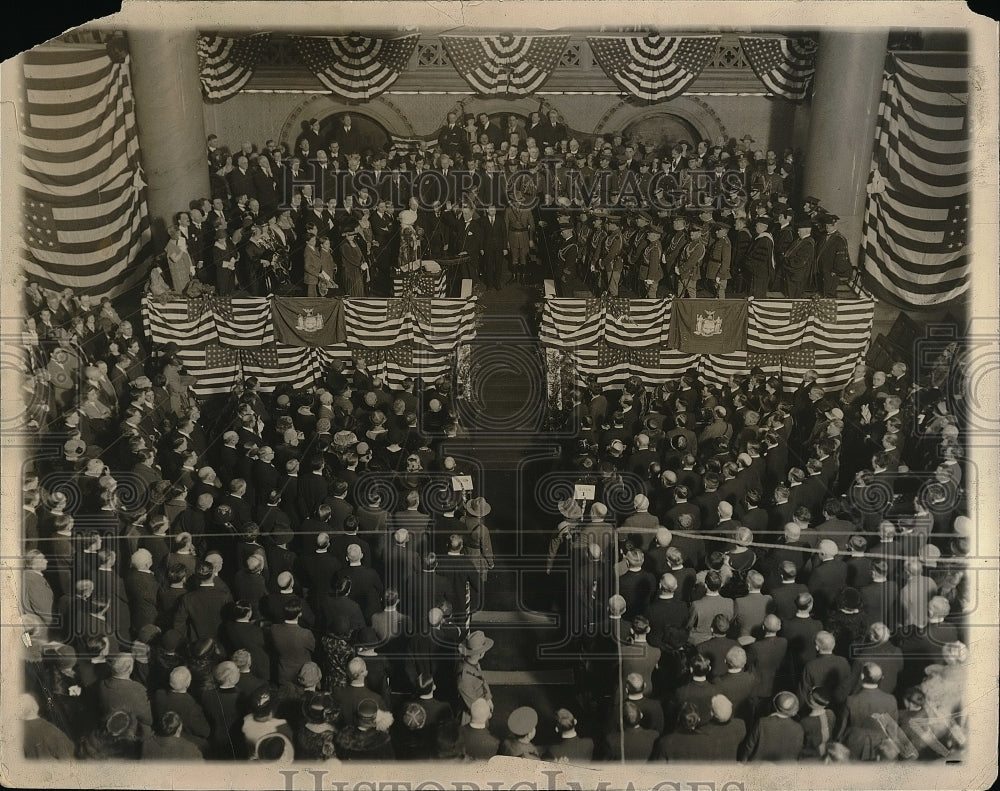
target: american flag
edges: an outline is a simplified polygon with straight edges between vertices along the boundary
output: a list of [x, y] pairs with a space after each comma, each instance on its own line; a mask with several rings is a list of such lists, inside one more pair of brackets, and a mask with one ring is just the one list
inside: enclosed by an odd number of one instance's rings
[[237, 347], [254, 348], [272, 345], [275, 341], [273, 324], [269, 307], [265, 302], [262, 310], [262, 298], [231, 298], [228, 302], [228, 311], [218, 314], [217, 328], [220, 344]]
[[239, 93], [251, 78], [262, 55], [270, 40], [270, 33], [261, 33], [241, 38], [206, 35], [199, 36], [197, 48], [199, 60], [202, 92], [205, 98], [213, 102], [221, 102]]
[[394, 279], [393, 286], [393, 296], [398, 298], [407, 293], [414, 293], [422, 297], [433, 297], [442, 298], [446, 297], [448, 288], [448, 276], [444, 270], [436, 274], [432, 274], [424, 272], [410, 273]]
[[436, 137], [431, 139], [413, 138], [390, 134], [391, 147], [396, 152], [404, 154], [434, 151], [438, 145]]
[[71, 44], [55, 41], [36, 47], [22, 55], [24, 98], [18, 113], [20, 135], [23, 239], [20, 256], [27, 278], [57, 291], [70, 286], [76, 293], [116, 296], [133, 286], [148, 273], [144, 264], [150, 254], [150, 224], [146, 203], [146, 186], [142, 175], [129, 70], [130, 60], [123, 38], [110, 38], [106, 44]]
[[[638, 375], [648, 383], [658, 383], [677, 378], [690, 368], [697, 369], [707, 383], [723, 384], [734, 374], [747, 373], [754, 364], [769, 372], [796, 378], [811, 367], [818, 371], [821, 385], [835, 387], [847, 383], [855, 362], [863, 358], [869, 345], [875, 302], [869, 295], [856, 299], [836, 301], [833, 315], [826, 305], [818, 307], [810, 301], [774, 300], [752, 300], [748, 314], [747, 351], [708, 355], [688, 354], [666, 346], [666, 336], [658, 335], [670, 325], [670, 300], [632, 300], [628, 313], [631, 329], [624, 318], [610, 318], [606, 312], [589, 313], [587, 299], [553, 298], [544, 303], [539, 336], [546, 348], [572, 355], [579, 384], [594, 379], [603, 386], [623, 383], [629, 376]], [[659, 352], [655, 362], [647, 353], [655, 349]], [[627, 346], [633, 350], [628, 353], [617, 351]]]
[[805, 38], [740, 37], [740, 45], [752, 69], [768, 90], [777, 95], [795, 101], [801, 101], [808, 93], [815, 72], [816, 40]]
[[651, 35], [640, 38], [616, 37], [589, 37], [588, 42], [599, 64], [607, 76], [629, 93], [645, 101], [662, 101], [678, 97], [698, 77], [718, 45], [720, 36], [701, 36], [669, 37]]
[[479, 37], [442, 36], [441, 41], [450, 59], [458, 72], [478, 94], [523, 96], [532, 94], [540, 88], [555, 69], [569, 41], [569, 36], [541, 36], [537, 37], [503, 35]]
[[969, 208], [968, 59], [964, 53], [895, 52], [887, 55], [862, 240], [864, 283], [876, 296], [901, 306], [932, 306], [955, 298], [968, 289], [969, 263], [967, 244], [967, 221]]
[[380, 38], [351, 34], [343, 37], [293, 37], [295, 45], [304, 63], [323, 85], [337, 95], [350, 100], [368, 100], [380, 95], [392, 85], [406, 68], [419, 38], [418, 34], [396, 38]]
[[[261, 391], [269, 392], [284, 382], [298, 388], [314, 385], [333, 358], [350, 362], [353, 349], [369, 353], [375, 361], [370, 370], [385, 377], [390, 385], [399, 386], [405, 377], [436, 378], [452, 370], [456, 348], [476, 337], [475, 300], [441, 299], [408, 301], [426, 303], [427, 312], [409, 313], [402, 319], [389, 317], [390, 305], [404, 304], [408, 300], [352, 299], [343, 301], [347, 341], [327, 347], [304, 347], [275, 343], [270, 301], [265, 298], [233, 298], [226, 313], [215, 310], [212, 302], [207, 309], [191, 310], [188, 301], [156, 302], [146, 299], [141, 307], [147, 333], [156, 344], [177, 343], [180, 358], [196, 380], [193, 391], [200, 396], [227, 392], [245, 376], [257, 376]], [[242, 333], [252, 334], [256, 340], [250, 345], [233, 345]]]

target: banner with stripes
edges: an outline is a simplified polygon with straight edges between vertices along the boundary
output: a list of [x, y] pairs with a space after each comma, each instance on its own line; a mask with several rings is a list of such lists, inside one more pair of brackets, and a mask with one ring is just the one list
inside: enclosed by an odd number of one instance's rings
[[605, 74], [628, 93], [645, 101], [664, 101], [680, 96], [699, 75], [716, 49], [721, 36], [699, 36], [667, 37], [655, 35], [643, 37], [588, 37], [587, 41]]
[[954, 299], [967, 290], [970, 271], [967, 243], [967, 225], [970, 195], [968, 108], [969, 94], [968, 56], [964, 53], [891, 52], [886, 59], [862, 240], [862, 267], [865, 286], [877, 296], [901, 307], [932, 306]]
[[458, 72], [479, 95], [530, 96], [541, 87], [558, 65], [569, 41], [569, 36], [501, 36], [442, 36], [441, 41], [450, 59]]
[[145, 184], [142, 173], [130, 76], [130, 60], [125, 39], [117, 36], [102, 44], [71, 44], [53, 41], [28, 50], [21, 59], [25, 100], [18, 111], [21, 170], [18, 175], [23, 190], [21, 259], [26, 277], [53, 291], [69, 287], [77, 293], [114, 297], [130, 289], [146, 277], [151, 238]]
[[214, 35], [200, 35], [197, 44], [202, 92], [205, 99], [211, 102], [222, 102], [239, 93], [251, 78], [263, 53], [271, 38], [270, 33], [260, 33], [245, 37], [225, 37]]
[[436, 136], [430, 139], [416, 138], [411, 138], [390, 134], [391, 150], [401, 155], [406, 155], [410, 153], [432, 152], [437, 148], [438, 144]]
[[[854, 300], [748, 300], [747, 350], [721, 354], [690, 354], [669, 347], [668, 336], [662, 330], [656, 345], [640, 342], [654, 337], [653, 321], [635, 324], [638, 343], [629, 341], [627, 320], [656, 316], [663, 329], [671, 322], [671, 300], [630, 300], [627, 307], [615, 312], [594, 308], [600, 300], [560, 298], [545, 301], [539, 335], [547, 349], [571, 355], [579, 385], [592, 378], [602, 385], [621, 385], [629, 376], [640, 376], [646, 383], [655, 384], [677, 378], [690, 368], [696, 369], [707, 383], [724, 384], [732, 375], [747, 373], [752, 366], [797, 381], [808, 368], [818, 371], [820, 385], [839, 388], [849, 380], [854, 364], [865, 355], [870, 341], [875, 300], [865, 294]], [[656, 302], [663, 307], [661, 311], [653, 309]]]
[[413, 272], [395, 276], [393, 280], [393, 296], [399, 298], [411, 293], [423, 297], [446, 298], [448, 289], [448, 273], [443, 270], [435, 274], [424, 272]]
[[741, 47], [753, 71], [769, 91], [778, 96], [795, 101], [800, 101], [806, 97], [814, 77], [817, 42], [810, 38], [750, 37], [739, 38]]
[[274, 328], [269, 307], [265, 299], [263, 309], [261, 298], [231, 298], [228, 314], [221, 315], [216, 327], [220, 343], [227, 346], [254, 349], [273, 345], [275, 341]]
[[293, 40], [303, 62], [326, 88], [337, 95], [350, 100], [369, 100], [380, 95], [392, 85], [406, 68], [420, 35], [411, 35], [398, 38], [377, 38], [352, 34], [344, 37], [312, 37], [294, 36]]
[[567, 298], [546, 300], [539, 332], [541, 340], [547, 345], [565, 349], [604, 343], [620, 346], [640, 347], [659, 346], [666, 340], [666, 331], [669, 326], [671, 305], [670, 300], [580, 299]]
[[[397, 387], [405, 377], [433, 379], [450, 372], [458, 345], [467, 344], [476, 336], [475, 299], [343, 299], [347, 341], [322, 347], [303, 347], [276, 342], [269, 298], [236, 298], [229, 300], [184, 300], [157, 302], [145, 299], [141, 309], [147, 334], [157, 346], [170, 342], [178, 344], [180, 358], [197, 380], [192, 390], [199, 396], [229, 392], [235, 383], [247, 376], [257, 376], [261, 391], [269, 392], [283, 382], [298, 388], [310, 386], [323, 378], [325, 368], [334, 358], [350, 362], [353, 356], [363, 358], [370, 369]], [[286, 298], [285, 302], [294, 307], [297, 298]], [[242, 343], [241, 333], [255, 341]]]

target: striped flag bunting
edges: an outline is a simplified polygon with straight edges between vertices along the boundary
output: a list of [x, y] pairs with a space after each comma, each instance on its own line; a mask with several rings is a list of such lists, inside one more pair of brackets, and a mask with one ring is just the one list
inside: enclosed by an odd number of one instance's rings
[[747, 351], [751, 354], [771, 354], [779, 356], [801, 347], [806, 341], [806, 331], [809, 318], [805, 310], [796, 310], [803, 302], [780, 299], [754, 299], [749, 302], [749, 319], [747, 329]]
[[569, 36], [521, 36], [501, 35], [472, 37], [464, 36], [442, 36], [441, 41], [450, 59], [458, 72], [479, 95], [492, 95], [525, 96], [533, 93], [541, 87], [555, 69], [569, 41]]
[[[344, 318], [348, 346], [368, 348], [389, 347], [401, 342], [412, 342], [414, 337], [411, 316], [400, 309], [403, 300], [366, 299], [352, 299], [345, 302]], [[392, 303], [396, 305], [394, 310]]]
[[702, 71], [718, 45], [720, 36], [700, 36], [668, 37], [654, 35], [643, 37], [588, 37], [588, 42], [599, 64], [607, 76], [632, 96], [648, 101], [664, 101], [680, 96]]
[[22, 192], [22, 244], [20, 255], [26, 277], [52, 290], [70, 287], [77, 293], [114, 297], [130, 289], [146, 276], [151, 240], [145, 183], [142, 174], [130, 76], [130, 59], [124, 39], [114, 37], [104, 44], [71, 44], [55, 41], [32, 48], [21, 57], [24, 100], [18, 111], [21, 167], [18, 177]]
[[[256, 376], [262, 391], [269, 392], [283, 382], [298, 388], [310, 386], [323, 377], [325, 368], [334, 358], [350, 362], [353, 354], [364, 357], [372, 371], [384, 376], [392, 386], [399, 386], [405, 377], [435, 378], [451, 371], [456, 348], [476, 337], [475, 300], [440, 299], [412, 301], [426, 302], [426, 313], [419, 317], [409, 313], [401, 318], [389, 318], [389, 305], [407, 300], [351, 299], [343, 301], [347, 341], [324, 347], [293, 346], [274, 341], [274, 330], [269, 298], [230, 299], [226, 305], [232, 321], [209, 307], [194, 310], [186, 299], [163, 303], [144, 300], [141, 311], [148, 334], [157, 345], [173, 341], [180, 348], [179, 357], [197, 380], [193, 388], [198, 396], [227, 392], [245, 376]], [[244, 332], [258, 338], [251, 344], [233, 343]]]
[[431, 314], [431, 299], [418, 298], [412, 291], [402, 297], [389, 300], [386, 311], [387, 319], [395, 321], [402, 321], [409, 317], [418, 320], [429, 322]]
[[818, 46], [813, 38], [740, 37], [740, 45], [753, 71], [769, 91], [778, 96], [795, 101], [801, 101], [808, 93], [815, 71], [815, 59]]
[[379, 38], [351, 34], [343, 37], [292, 37], [296, 47], [304, 63], [323, 85], [333, 93], [348, 100], [369, 100], [380, 95], [392, 85], [406, 68], [420, 35], [411, 35], [398, 38]]
[[748, 355], [746, 351], [737, 351], [725, 354], [700, 355], [697, 366], [698, 371], [703, 381], [718, 386], [724, 386], [732, 376], [749, 372]]
[[[602, 312], [588, 312], [588, 300], [563, 298], [545, 300], [539, 335], [547, 350], [571, 355], [578, 384], [593, 378], [601, 385], [622, 384], [629, 376], [639, 376], [651, 384], [672, 380], [691, 368], [697, 369], [707, 383], [723, 384], [733, 375], [746, 373], [756, 365], [767, 372], [797, 379], [810, 367], [818, 371], [820, 384], [830, 387], [842, 386], [849, 378], [855, 362], [863, 357], [869, 344], [875, 302], [869, 295], [853, 300], [749, 300], [747, 331], [747, 350], [723, 354], [689, 354], [668, 346], [668, 336], [662, 332], [671, 322], [671, 300], [631, 300], [629, 311], [617, 320]], [[625, 316], [633, 323], [631, 335]]]
[[262, 55], [270, 40], [270, 33], [260, 33], [241, 38], [212, 35], [199, 36], [197, 47], [199, 61], [201, 86], [204, 97], [211, 102], [222, 102], [240, 92], [251, 78]]
[[877, 296], [901, 307], [933, 306], [953, 299], [967, 291], [970, 268], [967, 244], [967, 226], [970, 196], [968, 109], [969, 93], [968, 56], [964, 53], [893, 52], [886, 57], [862, 242], [864, 285]]
[[216, 323], [220, 343], [224, 345], [247, 348], [255, 348], [267, 345], [271, 345], [275, 342], [274, 329], [270, 308], [266, 299], [256, 298], [232, 298], [223, 303], [226, 307], [219, 314], [220, 320]]
[[604, 317], [602, 313], [589, 310], [591, 300], [568, 298], [546, 300], [543, 307], [543, 313], [538, 336], [544, 344], [553, 348], [570, 349], [596, 344], [603, 331]]
[[243, 376], [253, 376], [258, 379], [259, 387], [263, 392], [272, 392], [278, 385], [288, 384], [297, 389], [312, 386], [323, 375], [320, 365], [319, 348], [313, 347], [294, 346], [275, 342], [272, 349], [259, 356], [251, 349], [240, 349]]
[[158, 302], [147, 299], [142, 302], [142, 315], [147, 334], [157, 346], [172, 342], [180, 347], [202, 349], [211, 344], [220, 342], [214, 313], [210, 311], [191, 312], [188, 301], [181, 300], [164, 302]]

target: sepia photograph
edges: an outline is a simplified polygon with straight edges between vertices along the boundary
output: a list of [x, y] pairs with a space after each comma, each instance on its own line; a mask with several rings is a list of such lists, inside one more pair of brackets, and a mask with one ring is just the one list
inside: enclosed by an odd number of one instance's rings
[[1, 63], [0, 476], [0, 782], [11, 788], [226, 788], [316, 791], [985, 789], [997, 781], [1000, 525], [999, 24], [958, 2], [500, 2], [127, 2], [114, 14], [55, 28]]

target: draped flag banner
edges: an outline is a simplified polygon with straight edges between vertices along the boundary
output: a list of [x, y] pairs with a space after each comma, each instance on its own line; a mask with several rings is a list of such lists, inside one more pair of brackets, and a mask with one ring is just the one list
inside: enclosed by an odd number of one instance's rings
[[955, 298], [967, 290], [970, 270], [967, 243], [967, 226], [970, 196], [968, 108], [969, 94], [968, 56], [964, 53], [889, 52], [886, 61], [862, 239], [864, 285], [876, 296], [900, 307], [933, 306]]
[[274, 336], [281, 343], [296, 346], [327, 346], [343, 342], [346, 338], [343, 304], [343, 300], [326, 298], [274, 297], [271, 302]]
[[[729, 352], [693, 353], [678, 348], [673, 338], [674, 318], [686, 303], [704, 303], [694, 309], [694, 330], [701, 312], [703, 332], [708, 311], [720, 300], [629, 300], [550, 298], [544, 304], [539, 336], [546, 350], [546, 365], [560, 369], [548, 371], [550, 404], [561, 400], [553, 391], [569, 370], [579, 385], [594, 381], [603, 386], [621, 385], [631, 376], [639, 376], [648, 384], [662, 383], [695, 369], [705, 382], [722, 385], [735, 375], [748, 373], [751, 367], [759, 367], [767, 373], [783, 376], [786, 382], [798, 382], [807, 369], [817, 370], [820, 384], [833, 389], [845, 385], [856, 362], [863, 360], [869, 346], [875, 301], [869, 295], [855, 299], [833, 300], [721, 300], [742, 306], [742, 329], [735, 329], [735, 339], [728, 342]], [[712, 321], [711, 332], [717, 332], [718, 326]]]
[[390, 134], [391, 146], [393, 150], [401, 154], [415, 153], [433, 151], [437, 148], [438, 144], [436, 136], [430, 139], [416, 138], [411, 138]]
[[802, 101], [808, 93], [815, 71], [817, 44], [815, 40], [806, 38], [740, 37], [740, 45], [754, 73], [773, 94], [794, 101]]
[[23, 188], [23, 221], [21, 257], [25, 276], [46, 288], [115, 297], [133, 287], [148, 274], [145, 264], [151, 253], [151, 232], [135, 120], [128, 49], [124, 38], [112, 38], [105, 44], [71, 44], [55, 41], [37, 46], [23, 54], [24, 104], [18, 115], [22, 151], [20, 183]]
[[502, 35], [477, 37], [457, 36], [442, 36], [441, 41], [450, 59], [458, 72], [479, 95], [492, 95], [525, 96], [533, 93], [541, 87], [555, 69], [569, 41], [569, 36], [518, 36]]
[[270, 33], [260, 33], [240, 38], [211, 35], [200, 35], [197, 44], [202, 92], [205, 98], [212, 102], [222, 102], [239, 93], [251, 78], [263, 53], [271, 38]]
[[398, 38], [376, 38], [353, 34], [343, 37], [292, 37], [304, 63], [327, 89], [341, 97], [351, 100], [367, 100], [377, 97], [390, 87], [405, 69], [415, 49], [419, 35], [411, 35]]
[[670, 345], [684, 352], [699, 354], [726, 354], [746, 349], [748, 309], [746, 300], [678, 299], [673, 301], [670, 329]]
[[694, 36], [678, 37], [648, 36], [643, 38], [627, 37], [588, 37], [588, 42], [600, 66], [608, 77], [630, 94], [646, 101], [663, 101], [678, 97], [698, 77], [718, 45], [720, 36]]
[[[199, 397], [228, 392], [245, 376], [255, 376], [262, 391], [270, 392], [283, 383], [302, 389], [323, 378], [325, 369], [335, 358], [344, 361], [350, 369], [353, 360], [363, 361], [372, 374], [384, 377], [391, 386], [400, 386], [405, 377], [432, 380], [453, 370], [458, 349], [466, 346], [476, 336], [475, 299], [409, 299], [346, 299], [280, 298], [244, 298], [225, 300], [180, 300], [161, 302], [145, 299], [142, 305], [142, 317], [149, 336], [157, 346], [172, 342], [177, 345], [179, 357], [195, 379], [192, 389]], [[297, 325], [299, 316], [323, 316], [323, 327], [340, 325], [338, 340], [325, 345], [315, 345], [310, 333], [308, 346], [297, 338], [291, 344], [281, 340], [282, 315]], [[328, 319], [329, 311], [315, 307], [316, 302], [334, 303], [336, 315]]]

